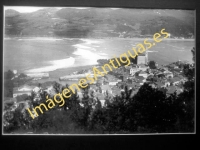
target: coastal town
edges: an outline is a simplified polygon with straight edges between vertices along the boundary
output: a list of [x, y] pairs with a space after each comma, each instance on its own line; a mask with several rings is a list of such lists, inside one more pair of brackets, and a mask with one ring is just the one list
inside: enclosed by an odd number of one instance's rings
[[[77, 95], [80, 107], [84, 107], [84, 105], [90, 105], [94, 111], [99, 103], [101, 108], [106, 108], [108, 104], [113, 103], [115, 97], [120, 95], [127, 89], [131, 91], [130, 98], [134, 97], [134, 96], [145, 82], [153, 88], [157, 89], [168, 95], [176, 93], [177, 95], [183, 92], [184, 89], [183, 84], [188, 80], [185, 76], [183, 72], [183, 66], [188, 63], [191, 68], [193, 64], [189, 64], [188, 62], [180, 61], [175, 62], [170, 64], [160, 66], [154, 61], [148, 61], [148, 53], [138, 55], [136, 63], [132, 63], [128, 66], [122, 66], [114, 70], [109, 72], [104, 76], [97, 79], [94, 83], [89, 85], [87, 89], [87, 97], [84, 89], [82, 89], [76, 93]], [[3, 126], [5, 127], [9, 126], [9, 121], [13, 119], [14, 115], [12, 114], [18, 109], [22, 115], [27, 118], [27, 108], [34, 108], [33, 104], [39, 105], [44, 99], [43, 95], [47, 96], [52, 97], [63, 89], [62, 85], [56, 82], [39, 83], [38, 85], [29, 84], [25, 81], [29, 81], [38, 80], [42, 78], [47, 78], [49, 77], [48, 73], [40, 73], [36, 75], [26, 74], [17, 74], [17, 70], [13, 71], [14, 77], [10, 80], [17, 81], [21, 80], [26, 82], [20, 84], [15, 82], [12, 91], [12, 97], [4, 97]], [[77, 71], [69, 75], [60, 78], [60, 80], [68, 81], [72, 80], [76, 81], [84, 75], [93, 71], [89, 69], [85, 70]], [[57, 108], [61, 111], [69, 108], [66, 106]]]

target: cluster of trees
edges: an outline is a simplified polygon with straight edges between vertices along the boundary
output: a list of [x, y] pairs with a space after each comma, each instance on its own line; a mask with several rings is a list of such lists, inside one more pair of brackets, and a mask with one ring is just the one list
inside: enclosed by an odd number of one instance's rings
[[186, 26], [183, 24], [186, 24], [182, 21], [174, 18], [175, 17], [171, 17], [167, 16], [169, 17], [160, 17], [155, 19], [142, 21], [140, 28], [141, 32], [141, 35], [152, 35], [157, 32], [157, 29], [160, 28], [166, 28], [167, 26], [167, 30], [169, 33], [173, 33], [174, 34], [170, 36], [173, 37], [178, 37], [191, 38], [192, 35], [194, 35], [193, 30], [194, 32], [194, 27], [190, 25]]
[[9, 70], [6, 72], [4, 72], [4, 97], [13, 97], [13, 87], [17, 85], [18, 86], [25, 84], [25, 83], [29, 80], [25, 78], [28, 76], [22, 73], [17, 76], [19, 77], [15, 77], [15, 73], [14, 75], [13, 71]]
[[11, 80], [14, 76], [14, 75], [13, 71], [9, 70], [6, 72], [4, 72], [4, 97], [12, 97], [13, 95], [13, 89], [14, 85], [13, 80]]
[[149, 63], [148, 64], [150, 69], [156, 69], [157, 67], [156, 66], [156, 62], [154, 61], [149, 61]]
[[[32, 120], [27, 112], [23, 114], [17, 109], [14, 114], [14, 118], [10, 121], [11, 125], [4, 130], [7, 132], [15, 131], [21, 129], [25, 131], [32, 131], [35, 133], [39, 133], [43, 132], [54, 133], [98, 133], [102, 134], [105, 133], [153, 133], [194, 132], [194, 82], [190, 81], [186, 82], [184, 92], [178, 95], [175, 93], [168, 97], [162, 91], [152, 88], [147, 84], [143, 85], [135, 96], [131, 98], [130, 97], [132, 91], [125, 87], [125, 91], [119, 96], [115, 97], [112, 103], [107, 102], [107, 107], [101, 107], [101, 103], [98, 101], [95, 109], [93, 109], [88, 100], [84, 102], [84, 107], [79, 106], [79, 102], [78, 95], [76, 94], [66, 100], [66, 103], [62, 111], [58, 106]], [[85, 99], [87, 99], [86, 95]]]
[[[175, 93], [168, 97], [162, 91], [152, 88], [147, 84], [142, 85], [135, 97], [130, 98], [132, 90], [128, 90], [125, 86], [125, 92], [122, 92], [120, 96], [115, 97], [112, 103], [107, 102], [107, 107], [101, 107], [101, 103], [98, 101], [95, 109], [92, 108], [88, 101], [84, 102], [84, 107], [79, 106], [79, 98], [77, 93], [68, 99], [65, 99], [66, 103], [62, 111], [58, 106], [39, 116], [33, 120], [30, 117], [28, 113], [22, 115], [18, 109], [15, 111], [14, 116], [10, 123], [12, 124], [5, 131], [9, 132], [21, 129], [26, 131], [30, 130], [36, 133], [46, 132], [51, 133], [88, 133], [127, 133], [152, 133], [159, 132], [157, 133], [174, 132], [194, 132], [194, 81], [190, 80], [184, 84], [184, 92], [178, 95]], [[88, 96], [88, 92], [87, 89], [84, 93], [84, 99], [87, 100]]]

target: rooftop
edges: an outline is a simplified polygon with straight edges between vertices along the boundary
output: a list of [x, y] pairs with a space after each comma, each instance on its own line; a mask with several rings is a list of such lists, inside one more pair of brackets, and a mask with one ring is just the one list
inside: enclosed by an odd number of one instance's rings
[[156, 82], [154, 83], [158, 86], [163, 86], [164, 84], [160, 82]]
[[168, 89], [167, 94], [172, 94], [176, 91], [176, 87], [174, 86], [170, 86]]
[[4, 99], [4, 103], [10, 103], [17, 102], [17, 100], [18, 99], [14, 98], [5, 97]]
[[182, 80], [178, 77], [175, 77], [171, 79], [171, 82], [176, 82]]
[[105, 98], [104, 99], [105, 96], [101, 93], [96, 93], [96, 97], [100, 100], [104, 100]]
[[111, 89], [109, 85], [102, 85], [101, 88], [102, 90], [106, 90], [110, 91]]
[[138, 56], [145, 56], [146, 54], [146, 52], [142, 52], [144, 53], [138, 53]]
[[148, 74], [146, 72], [142, 71], [140, 71], [139, 74]]

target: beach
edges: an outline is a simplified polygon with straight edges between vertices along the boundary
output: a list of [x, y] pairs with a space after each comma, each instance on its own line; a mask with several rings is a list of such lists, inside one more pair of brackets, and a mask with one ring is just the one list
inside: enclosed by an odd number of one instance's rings
[[[62, 39], [50, 38], [12, 38], [4, 40], [4, 70], [18, 70], [18, 72], [29, 73], [48, 72], [50, 76], [50, 79], [44, 79], [47, 80], [58, 80], [59, 77], [64, 76], [71, 73], [75, 71], [79, 71], [82, 69], [92, 69], [92, 66], [98, 65], [97, 60], [100, 59], [109, 59], [114, 57], [118, 57], [122, 54], [130, 50], [134, 47], [139, 43], [143, 43], [144, 39], [140, 38], [130, 39], [115, 38], [111, 39], [88, 39], [66, 38]], [[191, 39], [187, 40], [164, 39], [162, 42], [158, 43], [153, 47], [149, 49], [149, 60], [153, 60], [157, 61], [160, 65], [167, 64], [180, 60], [185, 60], [191, 62], [192, 58], [191, 49], [195, 46], [195, 41]], [[153, 39], [149, 39], [150, 42]]]

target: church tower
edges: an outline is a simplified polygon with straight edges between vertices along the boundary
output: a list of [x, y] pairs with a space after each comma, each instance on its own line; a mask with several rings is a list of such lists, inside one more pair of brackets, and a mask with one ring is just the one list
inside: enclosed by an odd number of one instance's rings
[[137, 59], [137, 64], [147, 64], [148, 60], [148, 50], [147, 52], [148, 48], [146, 48], [146, 51], [142, 53], [138, 54]]

